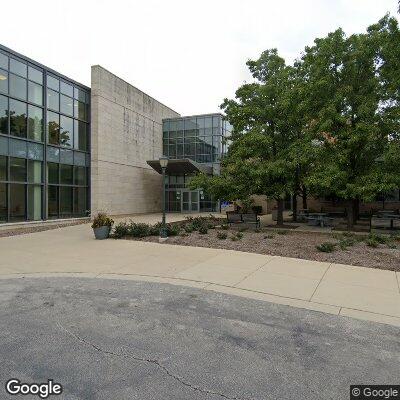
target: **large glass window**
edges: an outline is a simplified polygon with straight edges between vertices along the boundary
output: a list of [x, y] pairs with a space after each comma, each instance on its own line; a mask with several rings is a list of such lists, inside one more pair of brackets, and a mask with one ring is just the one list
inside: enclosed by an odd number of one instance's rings
[[7, 213], [7, 185], [5, 184], [0, 183], [0, 221], [3, 222], [7, 221], [8, 216]]
[[60, 85], [60, 92], [68, 96], [73, 97], [73, 86], [64, 82], [61, 82]]
[[60, 145], [65, 146], [71, 147], [73, 143], [73, 119], [61, 115], [60, 120]]
[[68, 115], [73, 116], [73, 99], [62, 94], [60, 96], [60, 111], [65, 114]]
[[16, 100], [10, 99], [9, 103], [10, 117], [10, 133], [15, 136], [22, 137], [26, 137], [27, 125], [27, 104]]
[[79, 187], [81, 188], [74, 188], [74, 210], [73, 208], [74, 215], [79, 216], [85, 216], [86, 214], [86, 195], [87, 189], [85, 188]]
[[42, 189], [40, 185], [28, 185], [28, 201], [27, 214], [28, 220], [40, 220], [42, 217]]
[[26, 100], [27, 96], [27, 80], [19, 76], [10, 73], [9, 77], [10, 81], [9, 85], [9, 90], [10, 96], [16, 97], [21, 99]]
[[43, 111], [41, 108], [30, 105], [28, 107], [28, 138], [34, 140], [39, 141], [43, 141]]
[[6, 69], [8, 69], [8, 58], [5, 54], [1, 53], [0, 54], [0, 67]]
[[8, 134], [8, 98], [4, 96], [0, 96], [0, 133], [7, 134]]
[[75, 118], [78, 118], [85, 121], [87, 120], [86, 111], [86, 104], [82, 102], [75, 100], [74, 101], [74, 114]]
[[22, 182], [26, 182], [26, 159], [10, 157], [10, 181]]
[[86, 185], [86, 167], [76, 166], [74, 168], [74, 184], [77, 185], [83, 186]]
[[47, 206], [48, 204], [48, 215], [50, 218], [53, 217], [58, 217], [58, 187], [56, 186], [49, 186], [47, 191], [48, 197]]
[[31, 183], [41, 183], [42, 181], [42, 163], [43, 162], [39, 161], [28, 160], [28, 182]]
[[27, 65], [24, 63], [19, 61], [12, 58], [10, 60], [10, 71], [22, 76], [26, 78], [27, 76]]
[[10, 184], [10, 221], [21, 221], [25, 220], [26, 199], [25, 194], [26, 185], [22, 184]]
[[59, 118], [59, 114], [54, 113], [52, 112], [48, 112], [48, 119], [47, 123], [48, 127], [48, 140], [50, 144], [53, 144], [58, 145], [59, 143], [59, 137], [60, 127]]
[[47, 87], [56, 91], [59, 91], [59, 80], [56, 78], [49, 75], [47, 77]]
[[2, 69], [0, 69], [0, 93], [3, 93], [8, 94], [8, 74], [9, 76], [8, 72]]
[[33, 103], [40, 105], [40, 106], [43, 105], [43, 90], [42, 86], [36, 83], [29, 81], [28, 84], [28, 100]]
[[6, 181], [7, 179], [7, 157], [5, 156], [0, 156], [0, 181]]
[[59, 188], [60, 192], [60, 216], [63, 217], [70, 217], [72, 214], [72, 187], [66, 187], [62, 186]]
[[41, 86], [43, 83], [43, 75], [42, 71], [37, 70], [37, 69], [30, 66], [28, 68], [28, 77], [30, 80], [40, 84]]
[[61, 184], [72, 185], [73, 183], [73, 166], [64, 164], [60, 164], [60, 182]]
[[59, 111], [59, 93], [50, 89], [48, 89], [47, 92], [47, 108], [57, 111]]
[[74, 148], [84, 151], [88, 150], [87, 149], [87, 124], [83, 122], [74, 120], [74, 125], [75, 123], [74, 132]]
[[51, 184], [58, 184], [59, 182], [59, 164], [55, 163], [50, 163], [50, 161], [47, 165], [48, 183]]

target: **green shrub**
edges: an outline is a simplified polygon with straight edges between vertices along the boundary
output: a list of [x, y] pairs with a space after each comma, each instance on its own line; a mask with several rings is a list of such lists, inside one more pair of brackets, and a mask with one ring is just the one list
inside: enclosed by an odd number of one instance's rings
[[379, 243], [378, 241], [373, 238], [369, 238], [366, 240], [366, 244], [367, 246], [375, 248], [378, 247]]
[[371, 240], [376, 242], [380, 244], [386, 244], [389, 240], [390, 242], [390, 238], [386, 236], [377, 234], [375, 233], [370, 233], [368, 237], [368, 240]]
[[227, 224], [222, 224], [220, 228], [224, 230], [228, 230], [229, 229], [229, 225]]
[[331, 242], [325, 242], [316, 246], [316, 249], [321, 252], [323, 252], [330, 253], [334, 251], [336, 247], [336, 244]]
[[233, 241], [238, 241], [239, 240], [237, 236], [234, 235], [229, 238]]
[[128, 225], [128, 235], [132, 236], [133, 237], [138, 237], [140, 238], [145, 237], [150, 235], [152, 226], [145, 223], [138, 223], [130, 222]]
[[342, 250], [346, 250], [347, 248], [352, 246], [356, 244], [356, 240], [353, 238], [349, 237], [347, 238], [343, 238], [340, 240], [339, 241], [339, 246]]
[[117, 238], [121, 238], [127, 236], [129, 233], [129, 227], [127, 223], [126, 222], [122, 222], [115, 225], [114, 230], [112, 234], [112, 237]]
[[269, 234], [264, 235], [264, 239], [271, 239], [275, 237], [276, 236], [272, 233], [267, 233]]
[[244, 234], [242, 232], [238, 232], [236, 235], [236, 236], [239, 240], [243, 238]]
[[217, 233], [217, 238], [221, 240], [223, 240], [227, 239], [228, 235], [226, 232], [222, 232], [220, 231], [218, 232]]
[[276, 233], [280, 235], [286, 235], [290, 232], [287, 230], [277, 230]]
[[167, 231], [167, 235], [170, 236], [175, 236], [179, 235], [179, 234], [181, 230], [180, 226], [179, 226], [175, 224], [167, 224], [166, 227]]
[[103, 213], [99, 212], [94, 218], [92, 223], [92, 227], [93, 229], [96, 228], [107, 226], [111, 227], [114, 223], [113, 219], [112, 219], [105, 213]]
[[180, 235], [182, 237], [186, 237], [190, 235], [186, 232], [181, 232]]
[[187, 233], [191, 233], [195, 230], [193, 226], [193, 224], [189, 223], [191, 224], [186, 224], [184, 227], [185, 232]]
[[208, 234], [208, 231], [207, 226], [203, 225], [198, 229], [199, 234], [206, 235], [204, 234]]
[[393, 241], [391, 241], [387, 243], [387, 247], [391, 249], [395, 249], [397, 248], [397, 244]]

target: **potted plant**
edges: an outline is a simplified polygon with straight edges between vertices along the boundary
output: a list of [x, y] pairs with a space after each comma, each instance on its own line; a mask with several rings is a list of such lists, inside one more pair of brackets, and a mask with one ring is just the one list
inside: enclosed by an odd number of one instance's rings
[[108, 238], [113, 224], [115, 222], [105, 213], [101, 213], [101, 212], [96, 215], [93, 220], [92, 227], [94, 232], [95, 238], [99, 240], [106, 239]]

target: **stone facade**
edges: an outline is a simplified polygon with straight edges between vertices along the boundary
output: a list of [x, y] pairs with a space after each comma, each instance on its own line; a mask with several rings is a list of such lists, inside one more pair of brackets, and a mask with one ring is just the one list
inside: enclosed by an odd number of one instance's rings
[[162, 185], [161, 176], [148, 166], [146, 161], [159, 158], [162, 154], [162, 119], [167, 118], [178, 117], [179, 114], [116, 76], [100, 66], [92, 66], [91, 77], [91, 208], [92, 216], [101, 210], [113, 215], [157, 212], [161, 211]]

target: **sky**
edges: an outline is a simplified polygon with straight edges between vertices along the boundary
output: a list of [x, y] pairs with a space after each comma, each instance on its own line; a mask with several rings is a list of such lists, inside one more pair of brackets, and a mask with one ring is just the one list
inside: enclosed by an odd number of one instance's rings
[[347, 34], [363, 32], [368, 25], [376, 22], [387, 13], [397, 17], [397, 0], [180, 0], [14, 0], [3, 3], [1, 9], [0, 40], [2, 44], [90, 87], [90, 66], [99, 64], [136, 87], [183, 115], [190, 115], [217, 112], [224, 98], [232, 98], [237, 88], [246, 81], [252, 80], [245, 64], [248, 59], [256, 59], [265, 49], [276, 48], [289, 64], [299, 56], [306, 45], [311, 45], [316, 37], [322, 37], [341, 26]]

